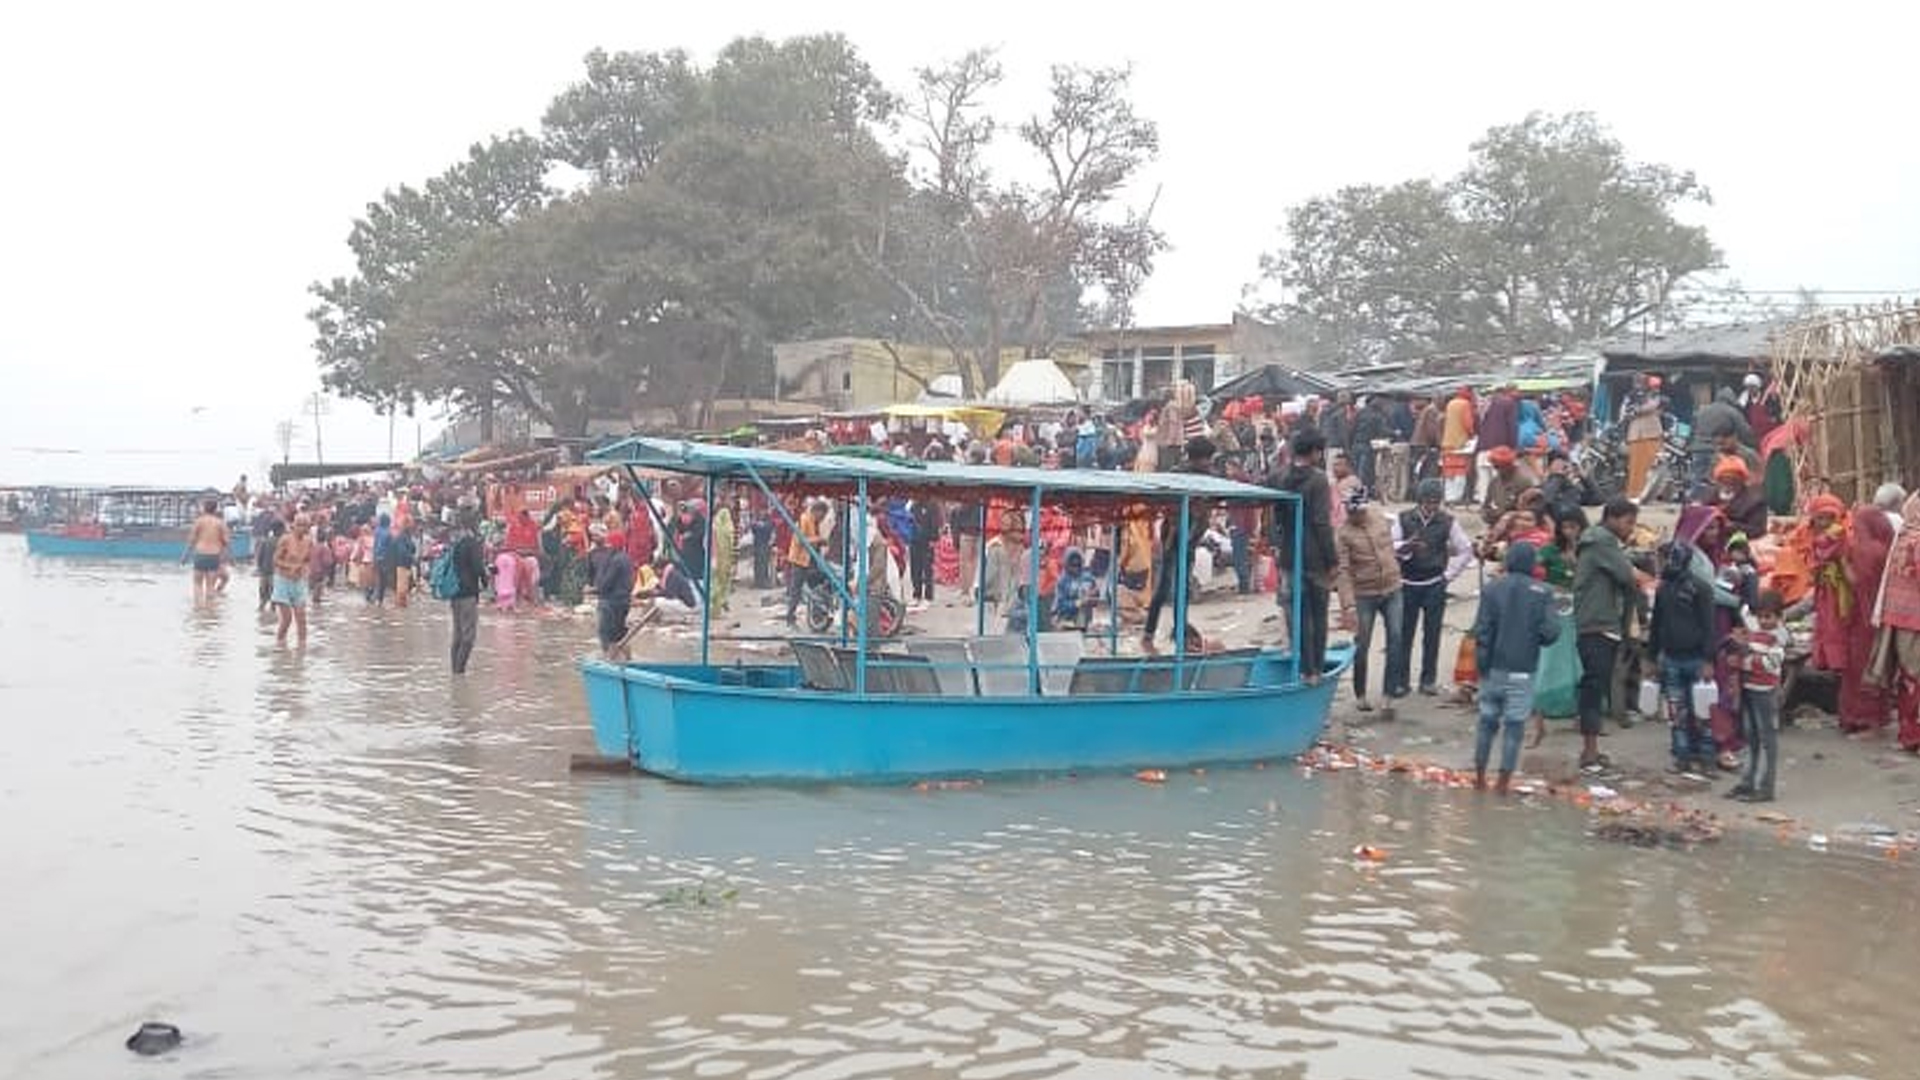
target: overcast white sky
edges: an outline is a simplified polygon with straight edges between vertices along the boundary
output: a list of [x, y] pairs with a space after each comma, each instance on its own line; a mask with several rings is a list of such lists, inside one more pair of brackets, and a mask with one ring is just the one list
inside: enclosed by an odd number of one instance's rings
[[[1218, 321], [1228, 317], [1289, 204], [1339, 185], [1454, 172], [1477, 133], [1536, 109], [1597, 111], [1636, 155], [1697, 170], [1717, 199], [1704, 216], [1737, 278], [1751, 288], [1920, 289], [1920, 156], [1910, 66], [1920, 4], [1819, 5], [1416, 3], [1081, 5], [985, 0], [945, 4], [351, 2], [322, 4], [14, 4], [0, 20], [0, 128], [10, 147], [0, 174], [0, 376], [0, 484], [43, 480], [226, 483], [278, 456], [273, 431], [318, 384], [309, 344], [307, 283], [349, 269], [344, 239], [352, 218], [385, 187], [438, 172], [474, 140], [518, 126], [530, 129], [589, 48], [688, 48], [704, 56], [737, 34], [843, 30], [891, 85], [904, 86], [912, 69], [982, 43], [1002, 45], [1010, 111], [1037, 103], [1049, 62], [1133, 63], [1140, 110], [1161, 124], [1158, 219], [1175, 245], [1142, 297], [1142, 322]], [[363, 407], [336, 401], [322, 422], [327, 459], [385, 457], [388, 425]], [[311, 422], [296, 440], [295, 458], [312, 457]], [[395, 450], [410, 452], [415, 430], [403, 421]]]

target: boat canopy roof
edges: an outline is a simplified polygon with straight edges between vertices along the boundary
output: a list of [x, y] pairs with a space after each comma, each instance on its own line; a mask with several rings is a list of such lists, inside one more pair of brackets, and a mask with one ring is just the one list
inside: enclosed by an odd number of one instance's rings
[[952, 464], [891, 457], [876, 452], [855, 454], [808, 454], [770, 449], [696, 443], [642, 436], [627, 439], [589, 453], [594, 462], [724, 479], [758, 479], [768, 484], [817, 489], [849, 487], [864, 479], [876, 493], [932, 489], [1042, 492], [1079, 501], [1112, 501], [1167, 500], [1187, 496], [1216, 501], [1273, 502], [1294, 497], [1289, 493], [1209, 475], [1177, 472], [1148, 473]]

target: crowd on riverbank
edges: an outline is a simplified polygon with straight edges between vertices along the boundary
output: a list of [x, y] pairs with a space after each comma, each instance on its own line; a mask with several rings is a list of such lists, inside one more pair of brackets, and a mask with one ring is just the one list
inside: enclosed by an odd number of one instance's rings
[[[787, 625], [822, 570], [868, 545], [875, 588], [912, 616], [940, 593], [985, 601], [1000, 626], [1022, 626], [1034, 592], [1043, 623], [1087, 627], [1103, 609], [1127, 627], [1124, 648], [1152, 651], [1175, 575], [1185, 570], [1202, 598], [1224, 577], [1231, 593], [1302, 599], [1301, 649], [1312, 672], [1334, 628], [1354, 634], [1354, 710], [1515, 676], [1496, 631], [1472, 635], [1449, 657], [1440, 650], [1452, 587], [1464, 576], [1523, 572], [1539, 582], [1552, 632], [1528, 676], [1527, 715], [1573, 717], [1584, 740], [1578, 765], [1598, 774], [1611, 764], [1598, 745], [1603, 722], [1652, 713], [1670, 724], [1672, 769], [1694, 775], [1752, 767], [1767, 744], [1769, 695], [1787, 696], [1801, 670], [1837, 673], [1839, 724], [1852, 734], [1894, 727], [1903, 749], [1920, 750], [1916, 507], [1894, 483], [1856, 507], [1818, 490], [1778, 491], [1781, 440], [1794, 438], [1757, 378], [1696, 410], [1671, 534], [1642, 526], [1640, 505], [1622, 493], [1603, 503], [1584, 452], [1605, 427], [1626, 433], [1629, 490], [1658, 459], [1641, 445], [1673, 429], [1657, 379], [1640, 379], [1614, 419], [1591, 417], [1579, 393], [1461, 392], [1430, 400], [1232, 401], [1203, 410], [1187, 387], [1132, 418], [1083, 409], [978, 435], [953, 423], [810, 433], [794, 449], [1039, 468], [1196, 469], [1301, 495], [1303, 578], [1287, 581], [1291, 523], [1256, 509], [1217, 509], [1192, 522], [1188, 567], [1172, 563], [1176, 523], [1164, 508], [1136, 507], [1109, 519], [1044, 507], [1036, 581], [1022, 506], [902, 496], [869, 507], [866, 537], [849, 536], [857, 518], [845, 504], [797, 498], [775, 505], [756, 490], [694, 490], [666, 477], [644, 490], [605, 474], [539, 500], [509, 478], [361, 485], [260, 497], [236, 489], [237, 524], [254, 534], [261, 603], [292, 610], [348, 589], [366, 604], [408, 607], [451, 547], [470, 536], [472, 549], [442, 599], [481, 600], [498, 615], [596, 604], [602, 648], [622, 646], [635, 602], [726, 614], [741, 585], [784, 592]], [[1741, 795], [1770, 796], [1769, 766], [1735, 785]], [[1505, 742], [1511, 698], [1499, 693], [1506, 710], [1489, 724], [1487, 743]], [[1376, 636], [1385, 677], [1372, 683]], [[296, 575], [306, 588], [298, 597], [281, 582]], [[1380, 496], [1412, 496], [1391, 510]]]

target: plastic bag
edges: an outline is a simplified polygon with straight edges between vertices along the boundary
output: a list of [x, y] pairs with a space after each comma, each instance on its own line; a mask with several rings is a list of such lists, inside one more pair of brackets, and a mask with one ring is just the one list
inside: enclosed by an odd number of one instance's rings
[[1534, 679], [1535, 688], [1534, 707], [1543, 717], [1564, 718], [1576, 715], [1578, 708], [1577, 687], [1581, 672], [1571, 614], [1561, 615], [1556, 612], [1550, 615], [1561, 622], [1560, 633], [1554, 642], [1542, 650]]

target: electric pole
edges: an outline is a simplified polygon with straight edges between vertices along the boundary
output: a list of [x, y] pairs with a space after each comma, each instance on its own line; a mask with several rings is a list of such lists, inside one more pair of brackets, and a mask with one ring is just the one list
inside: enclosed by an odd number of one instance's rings
[[308, 396], [305, 404], [311, 411], [314, 434], [316, 464], [324, 464], [324, 456], [322, 442], [321, 417], [330, 412], [326, 397], [317, 390]]

